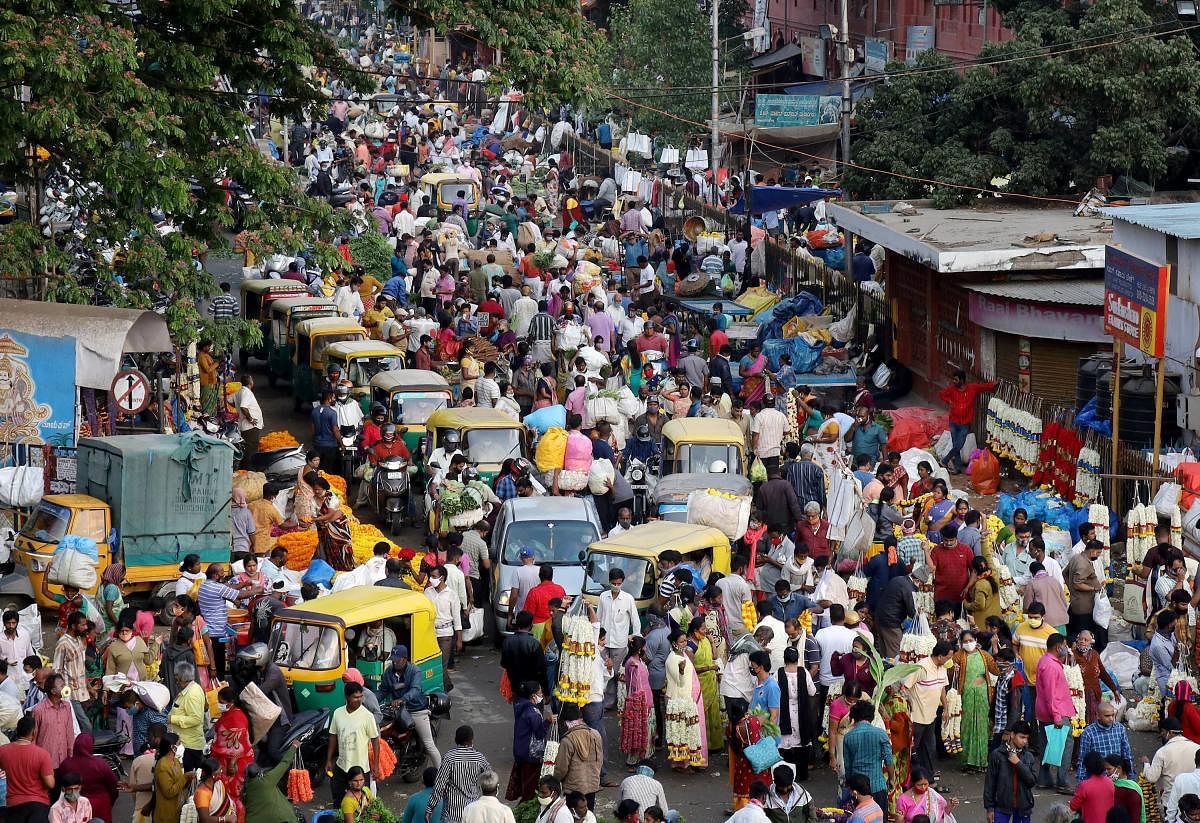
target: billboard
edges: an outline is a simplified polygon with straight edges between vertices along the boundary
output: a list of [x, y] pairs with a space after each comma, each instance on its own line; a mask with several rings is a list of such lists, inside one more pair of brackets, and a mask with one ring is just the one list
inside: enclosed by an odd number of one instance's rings
[[935, 45], [935, 31], [933, 26], [927, 25], [914, 25], [908, 27], [906, 43], [906, 62], [911, 65], [915, 63], [919, 54], [933, 49]]
[[1169, 279], [1170, 267], [1156, 264], [1131, 255], [1112, 246], [1105, 246], [1105, 275], [1104, 328], [1107, 333], [1151, 357], [1163, 357], [1165, 347], [1166, 311], [1170, 287]]
[[841, 96], [787, 95], [760, 95], [756, 97], [755, 112], [755, 125], [763, 127], [781, 127], [812, 126], [838, 123], [840, 119], [841, 103]]
[[812, 77], [826, 77], [826, 43], [823, 39], [816, 37], [800, 37], [799, 42], [801, 50], [801, 68], [804, 75]]
[[866, 38], [864, 42], [864, 65], [867, 70], [882, 73], [891, 58], [891, 45], [889, 41], [878, 38]]
[[76, 401], [75, 390], [76, 339], [72, 337], [48, 337], [0, 329], [0, 442], [15, 443], [42, 443], [57, 446], [75, 446]]

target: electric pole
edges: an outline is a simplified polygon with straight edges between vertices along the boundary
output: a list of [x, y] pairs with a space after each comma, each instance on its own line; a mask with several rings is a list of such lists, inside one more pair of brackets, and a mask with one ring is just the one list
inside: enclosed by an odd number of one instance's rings
[[718, 122], [719, 118], [719, 87], [720, 83], [719, 68], [719, 0], [710, 0], [711, 50], [711, 86], [710, 161], [710, 169], [711, 175], [710, 188], [713, 203], [717, 203], [718, 170], [719, 166], [719, 143], [720, 139]]
[[849, 71], [852, 63], [850, 49], [848, 0], [842, 0], [841, 4], [840, 61], [842, 79], [841, 120], [841, 149], [843, 169], [848, 169], [850, 161], [850, 124], [852, 105], [851, 85]]

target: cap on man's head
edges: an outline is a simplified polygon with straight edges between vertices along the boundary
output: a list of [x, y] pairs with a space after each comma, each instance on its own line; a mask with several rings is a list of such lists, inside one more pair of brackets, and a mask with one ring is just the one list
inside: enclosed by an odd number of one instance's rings
[[397, 645], [392, 648], [390, 655], [391, 659], [394, 660], [403, 658], [407, 659], [409, 656], [409, 651], [406, 645]]
[[532, 548], [528, 547], [522, 547], [519, 551], [519, 558], [530, 558], [534, 557], [534, 552]]

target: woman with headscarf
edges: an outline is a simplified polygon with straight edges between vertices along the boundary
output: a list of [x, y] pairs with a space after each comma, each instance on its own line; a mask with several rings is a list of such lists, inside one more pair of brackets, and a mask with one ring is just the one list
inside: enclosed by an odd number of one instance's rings
[[315, 520], [319, 537], [318, 548], [318, 556], [325, 561], [336, 571], [351, 571], [355, 566], [351, 534], [348, 519], [339, 502], [334, 498], [328, 481], [318, 476], [312, 483], [315, 492], [318, 508]]
[[254, 750], [251, 742], [249, 718], [246, 713], [237, 703], [237, 690], [227, 686], [219, 689], [218, 698], [221, 714], [214, 725], [211, 753], [220, 765], [220, 777], [236, 809], [238, 821], [245, 819], [241, 799], [246, 767], [254, 760]]
[[113, 563], [108, 566], [101, 575], [101, 581], [96, 594], [96, 603], [99, 608], [100, 616], [103, 623], [101, 637], [106, 639], [116, 626], [121, 612], [126, 608], [121, 587], [125, 581], [126, 568], [123, 564]]
[[84, 732], [75, 737], [72, 755], [63, 760], [56, 770], [56, 778], [61, 782], [62, 775], [70, 773], [78, 774], [82, 779], [82, 795], [91, 802], [93, 817], [109, 823], [113, 822], [113, 806], [119, 794], [117, 779], [107, 761], [93, 754], [94, 741], [91, 734]]

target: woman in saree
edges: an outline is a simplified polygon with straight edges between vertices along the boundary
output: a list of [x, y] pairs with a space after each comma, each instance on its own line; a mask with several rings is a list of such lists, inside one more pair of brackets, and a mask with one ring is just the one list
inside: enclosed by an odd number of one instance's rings
[[892, 743], [893, 755], [893, 763], [886, 769], [889, 809], [885, 809], [885, 814], [894, 813], [897, 801], [909, 781], [913, 738], [913, 727], [908, 703], [898, 684], [887, 687], [879, 707], [885, 728]]
[[[844, 440], [840, 425], [835, 415], [831, 413], [825, 415], [820, 426], [813, 438], [813, 443], [815, 448], [814, 459], [821, 467], [825, 474], [827, 486], [831, 485], [835, 472], [847, 466], [844, 454]], [[819, 408], [815, 402], [812, 407]]]
[[705, 719], [702, 709], [699, 683], [694, 666], [687, 654], [688, 637], [683, 631], [675, 630], [668, 635], [672, 650], [666, 661], [666, 727], [665, 731], [668, 761], [674, 771], [687, 772], [689, 768], [702, 769], [707, 766]]
[[762, 353], [760, 344], [753, 342], [748, 354], [739, 361], [739, 374], [743, 380], [740, 395], [748, 406], [753, 401], [761, 401], [765, 394], [766, 388], [766, 380], [765, 373], [768, 363], [767, 358]]
[[950, 523], [954, 514], [954, 501], [947, 499], [948, 490], [944, 481], [935, 480], [932, 489], [930, 497], [923, 512], [923, 521], [927, 528], [927, 537], [935, 545], [941, 541], [940, 532], [941, 528]]
[[620, 365], [626, 384], [636, 398], [643, 381], [643, 370], [645, 363], [637, 348], [635, 339], [627, 342], [626, 353], [620, 358]]
[[244, 822], [244, 810], [241, 800], [246, 768], [254, 759], [254, 750], [251, 743], [249, 720], [245, 712], [237, 703], [237, 691], [227, 685], [218, 691], [218, 700], [222, 713], [214, 725], [214, 735], [211, 747], [212, 756], [218, 761], [220, 779], [232, 800], [239, 823]]
[[232, 823], [239, 818], [233, 791], [227, 785], [220, 765], [216, 760], [208, 758], [201, 764], [201, 779], [192, 797], [201, 820], [210, 820], [214, 823]]
[[930, 823], [943, 823], [947, 815], [952, 814], [960, 802], [955, 798], [946, 799], [930, 786], [930, 776], [922, 768], [917, 768], [912, 771], [911, 787], [896, 797], [893, 823], [912, 823], [915, 818], [920, 815], [926, 816]]
[[320, 465], [320, 455], [314, 451], [306, 454], [306, 462], [299, 470], [293, 498], [293, 515], [296, 522], [302, 526], [307, 527], [315, 518], [317, 509], [312, 481], [319, 477], [318, 472]]
[[553, 363], [543, 362], [540, 366], [540, 376], [535, 383], [535, 398], [533, 404], [533, 409], [538, 410], [558, 403], [558, 393], [556, 379], [553, 374]]
[[119, 616], [125, 608], [125, 603], [121, 587], [125, 581], [126, 567], [118, 562], [108, 566], [101, 575], [101, 582], [95, 597], [103, 624], [102, 628], [101, 647], [107, 644], [117, 624]]
[[716, 664], [705, 616], [694, 617], [688, 627], [688, 647], [698, 679], [701, 701], [700, 710], [705, 722], [706, 731], [711, 730], [707, 742], [707, 750], [718, 750], [724, 747], [724, 738], [721, 711], [721, 698], [719, 694], [719, 670]]
[[729, 631], [727, 614], [724, 609], [724, 600], [722, 590], [716, 586], [715, 582], [705, 588], [701, 613], [705, 620], [707, 633], [712, 649], [712, 657], [722, 665], [727, 661], [729, 644], [732, 639]]
[[994, 694], [989, 676], [999, 676], [998, 666], [990, 654], [980, 648], [974, 631], [966, 630], [959, 635], [959, 649], [950, 656], [953, 667], [950, 679], [951, 687], [956, 688], [962, 699], [962, 711], [961, 728], [962, 750], [959, 756], [960, 764], [965, 772], [982, 771], [987, 765], [991, 727], [989, 721]]
[[654, 698], [648, 679], [648, 670], [644, 657], [645, 639], [640, 636], [630, 637], [628, 654], [624, 664], [624, 679], [626, 687], [626, 695], [620, 719], [621, 734], [619, 748], [625, 754], [628, 770], [632, 773], [639, 762], [652, 756], [654, 750], [652, 732], [654, 724], [653, 712]]
[[1131, 778], [1132, 766], [1130, 761], [1119, 754], [1109, 754], [1104, 757], [1108, 773], [1114, 784], [1116, 805], [1125, 808], [1131, 823], [1146, 823], [1147, 819], [1146, 801], [1143, 790], [1137, 781]]
[[351, 571], [355, 565], [352, 543], [352, 538], [347, 517], [340, 504], [332, 494], [328, 481], [318, 476], [313, 482], [318, 506], [316, 521], [319, 538], [317, 556], [326, 561], [335, 571]]
[[497, 321], [496, 326], [496, 334], [493, 344], [501, 355], [507, 354], [511, 357], [515, 356], [517, 348], [518, 339], [514, 331], [510, 328], [507, 320], [502, 319]]

